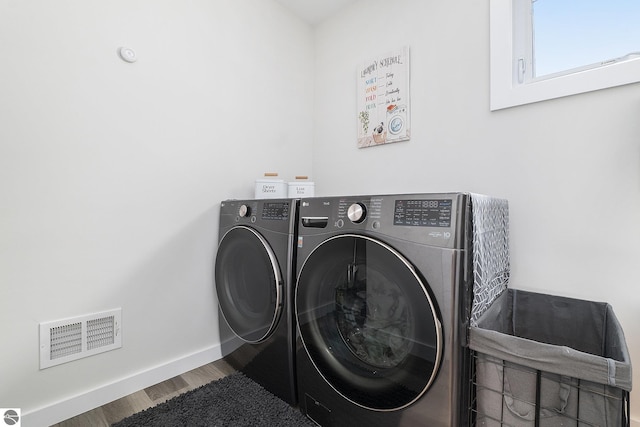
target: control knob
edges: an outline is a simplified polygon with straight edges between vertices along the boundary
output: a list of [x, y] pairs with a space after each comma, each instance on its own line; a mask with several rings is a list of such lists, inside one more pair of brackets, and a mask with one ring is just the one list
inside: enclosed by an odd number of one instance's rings
[[250, 207], [248, 205], [244, 204], [241, 204], [238, 210], [238, 215], [241, 217], [246, 217], [250, 215], [251, 211]]
[[354, 223], [361, 223], [366, 217], [366, 208], [363, 204], [359, 203], [353, 203], [348, 209], [347, 214], [348, 218]]

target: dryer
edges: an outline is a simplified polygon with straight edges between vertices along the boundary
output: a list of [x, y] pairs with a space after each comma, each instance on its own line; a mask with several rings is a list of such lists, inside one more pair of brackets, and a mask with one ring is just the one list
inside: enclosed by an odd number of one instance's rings
[[215, 284], [221, 317], [221, 325], [227, 324], [242, 344], [224, 357], [231, 365], [260, 384], [267, 390], [290, 404], [296, 404], [297, 400], [294, 361], [295, 330], [292, 306], [292, 287], [295, 250], [294, 241], [296, 231], [298, 200], [288, 199], [266, 199], [262, 200], [229, 200], [221, 203], [220, 214], [219, 241], [215, 262]]
[[300, 200], [295, 307], [298, 329], [296, 353], [300, 410], [321, 426], [466, 426], [468, 421], [469, 395], [469, 353], [465, 343], [472, 295], [473, 278], [471, 272], [471, 203], [469, 194], [449, 193], [313, 198]]

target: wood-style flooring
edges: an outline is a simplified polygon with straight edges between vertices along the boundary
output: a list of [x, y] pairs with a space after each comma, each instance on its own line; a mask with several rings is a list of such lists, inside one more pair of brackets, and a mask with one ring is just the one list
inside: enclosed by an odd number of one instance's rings
[[136, 413], [164, 402], [178, 395], [224, 377], [236, 371], [231, 366], [221, 359], [142, 390], [54, 425], [53, 427], [108, 427], [112, 424]]

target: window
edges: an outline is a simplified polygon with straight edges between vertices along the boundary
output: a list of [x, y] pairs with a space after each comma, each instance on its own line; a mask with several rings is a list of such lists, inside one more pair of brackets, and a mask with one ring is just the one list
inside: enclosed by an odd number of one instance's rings
[[490, 0], [491, 90], [491, 111], [640, 81], [640, 26], [636, 25], [640, 18], [640, 2], [636, 0]]

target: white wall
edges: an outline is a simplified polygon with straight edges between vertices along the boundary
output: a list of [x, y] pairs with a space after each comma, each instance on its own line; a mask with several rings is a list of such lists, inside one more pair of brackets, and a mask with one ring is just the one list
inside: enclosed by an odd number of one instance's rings
[[[110, 395], [131, 392], [125, 388], [177, 374], [176, 370], [219, 355], [220, 338], [212, 277], [220, 200], [253, 196], [254, 180], [267, 171], [278, 171], [284, 179], [311, 172], [313, 31], [275, 2], [260, 0], [175, 1], [157, 0], [91, 2], [74, 0], [21, 2], [0, 0], [0, 333], [3, 345], [0, 367], [0, 407], [21, 407], [28, 426], [51, 423], [75, 414], [73, 405], [47, 412], [47, 406], [111, 385]], [[38, 323], [115, 308], [123, 309], [123, 349], [39, 371]], [[119, 45], [136, 49], [139, 59], [135, 64], [124, 63], [117, 55]], [[124, 380], [142, 375], [135, 385]]]
[[[640, 298], [637, 268], [640, 252], [640, 85], [633, 85], [491, 113], [489, 109], [489, 87], [488, 2], [472, 0], [431, 1], [413, 0], [383, 1], [360, 1], [316, 29], [316, 86], [315, 109], [316, 123], [313, 164], [318, 194], [472, 191], [507, 198], [511, 206], [512, 287], [611, 303], [624, 328], [634, 365], [640, 366]], [[411, 48], [411, 104], [412, 134], [411, 141], [364, 149], [356, 148], [357, 119], [355, 82], [358, 63], [406, 44]], [[640, 377], [636, 368], [632, 407], [632, 417], [640, 421]]]
[[[73, 0], [20, 2], [0, 0], [0, 335], [5, 345], [0, 366], [0, 406], [18, 407], [51, 423], [71, 415], [76, 407], [54, 404], [89, 394], [77, 407], [101, 404], [100, 388], [120, 395], [215, 355], [220, 342], [211, 276], [220, 199], [251, 196], [253, 180], [265, 171], [277, 170], [286, 178], [311, 171], [319, 194], [450, 191], [475, 191], [510, 199], [513, 287], [611, 302], [624, 327], [636, 366], [640, 360], [640, 297], [635, 290], [638, 256], [640, 196], [640, 86], [634, 85], [493, 113], [489, 113], [488, 2], [469, 0], [439, 2], [363, 0], [321, 25], [314, 31], [268, 0], [194, 0], [177, 4], [168, 0], [100, 3]], [[360, 150], [356, 148], [355, 71], [359, 61], [408, 43], [412, 57], [412, 141]], [[39, 372], [37, 323], [122, 306], [124, 348]], [[139, 62], [128, 65], [117, 58], [116, 48], [123, 45], [137, 49]], [[639, 392], [632, 394], [632, 417], [640, 420]], [[64, 407], [61, 411], [48, 410], [48, 405]]]

